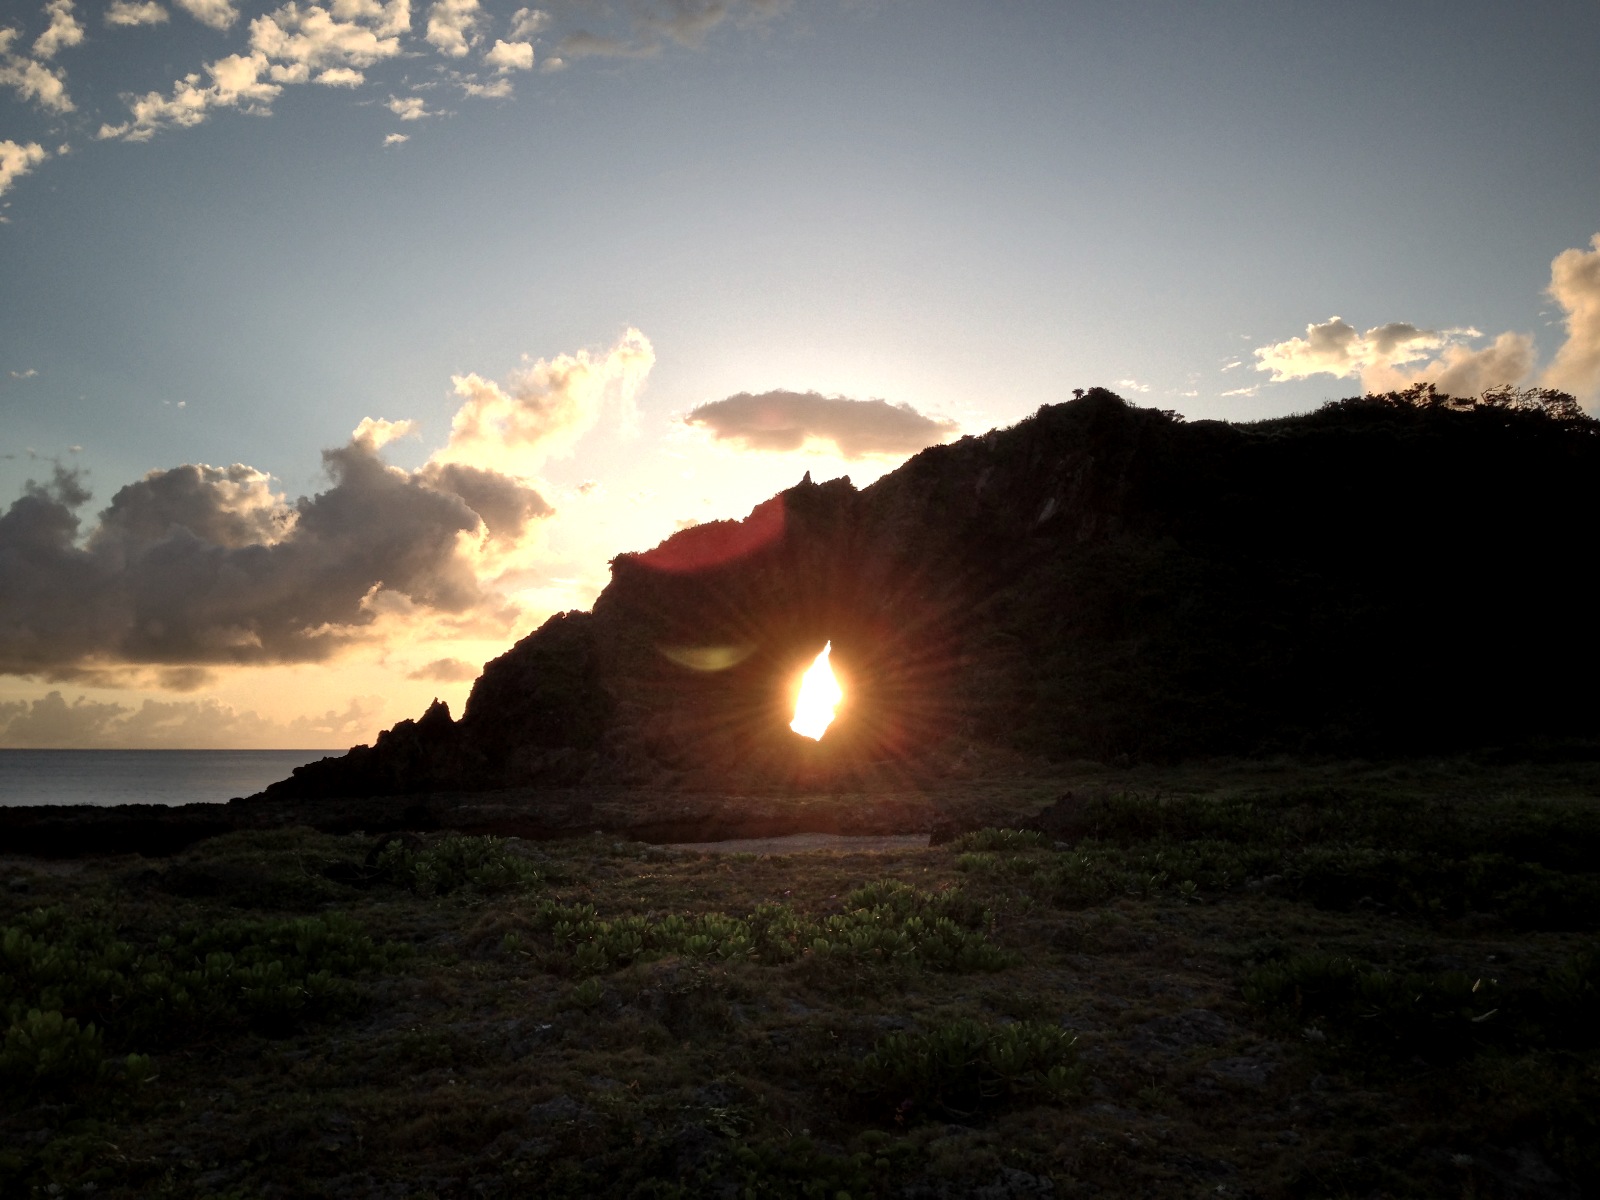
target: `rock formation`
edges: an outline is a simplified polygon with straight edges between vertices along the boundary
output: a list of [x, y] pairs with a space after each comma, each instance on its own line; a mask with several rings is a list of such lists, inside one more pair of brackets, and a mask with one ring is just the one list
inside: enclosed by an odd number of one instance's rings
[[[620, 555], [592, 612], [559, 614], [486, 666], [457, 722], [441, 703], [344, 756], [303, 767], [264, 797], [302, 799], [584, 784], [829, 787], [946, 776], [974, 756], [1002, 752], [1103, 758], [1263, 752], [1399, 753], [1583, 737], [1595, 729], [1600, 637], [1580, 609], [1600, 491], [1600, 427], [1561, 395], [1504, 393], [1468, 403], [1418, 391], [1335, 403], [1309, 415], [1248, 424], [1189, 422], [1097, 389], [1008, 428], [926, 450], [869, 488], [807, 479], [756, 508], [747, 519], [687, 528], [649, 552]], [[828, 639], [849, 700], [832, 730], [815, 745], [787, 731], [795, 677]]]

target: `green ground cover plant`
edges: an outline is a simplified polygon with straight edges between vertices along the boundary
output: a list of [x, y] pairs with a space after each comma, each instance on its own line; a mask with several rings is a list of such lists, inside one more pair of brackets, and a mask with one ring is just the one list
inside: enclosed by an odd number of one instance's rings
[[677, 851], [600, 836], [542, 843], [435, 833], [400, 841], [289, 830], [215, 838], [170, 859], [0, 860], [0, 1196], [864, 1197], [1238, 1195], [1293, 1197], [1579, 1196], [1600, 1189], [1600, 955], [1589, 897], [1600, 838], [1600, 770], [1451, 764], [1247, 764], [1170, 770], [1077, 768], [1071, 828], [1035, 831], [1040, 781], [980, 785], [1005, 820], [935, 848], [728, 855]]

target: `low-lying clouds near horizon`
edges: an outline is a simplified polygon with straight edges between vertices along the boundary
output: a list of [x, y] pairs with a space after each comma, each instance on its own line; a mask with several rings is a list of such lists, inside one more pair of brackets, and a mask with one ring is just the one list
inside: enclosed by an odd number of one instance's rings
[[318, 716], [298, 716], [286, 722], [269, 719], [252, 710], [239, 710], [212, 698], [195, 701], [165, 701], [146, 698], [137, 708], [115, 702], [91, 701], [81, 696], [69, 704], [59, 690], [28, 701], [0, 701], [0, 746], [28, 748], [141, 748], [153, 745], [175, 745], [193, 749], [229, 749], [265, 742], [311, 746], [354, 743], [386, 707], [381, 696], [354, 697], [343, 711], [330, 710]]
[[385, 445], [414, 433], [413, 422], [364, 418], [345, 445], [322, 452], [329, 488], [294, 501], [274, 489], [269, 475], [250, 466], [189, 464], [154, 471], [119, 489], [86, 530], [79, 513], [92, 499], [81, 474], [56, 464], [50, 479], [31, 482], [0, 519], [0, 673], [60, 680], [111, 681], [127, 667], [146, 685], [189, 691], [214, 667], [322, 662], [362, 643], [402, 640], [430, 621], [504, 635], [522, 611], [498, 584], [500, 576], [525, 566], [538, 526], [555, 512], [533, 481], [540, 467], [608, 415], [625, 425], [654, 356], [647, 338], [631, 329], [609, 352], [562, 355], [530, 363], [504, 387], [475, 375], [455, 379], [463, 402], [447, 443], [415, 471], [392, 466], [381, 457]]
[[877, 455], [902, 456], [919, 451], [960, 432], [957, 422], [924, 415], [907, 403], [893, 404], [880, 399], [859, 400], [810, 392], [775, 390], [759, 394], [741, 393], [695, 407], [684, 418], [685, 423], [709, 431], [716, 441], [725, 441], [746, 450], [792, 452], [817, 443], [831, 444], [842, 458], [850, 460]]
[[[695, 50], [720, 26], [747, 27], [773, 19], [789, 7], [789, 0], [555, 0], [547, 9], [515, 5], [513, 0], [326, 0], [322, 3], [233, 4], [230, 0], [115, 0], [97, 21], [81, 21], [74, 0], [47, 0], [30, 14], [19, 11], [0, 24], [0, 89], [10, 89], [39, 118], [30, 136], [0, 141], [0, 196], [53, 155], [46, 141], [67, 150], [67, 140], [145, 142], [165, 131], [192, 128], [227, 110], [266, 117], [286, 88], [309, 84], [336, 91], [389, 93], [387, 105], [399, 120], [413, 121], [447, 112], [416, 94], [394, 95], [395, 90], [450, 87], [464, 100], [504, 100], [514, 94], [513, 78], [523, 73], [559, 71], [574, 59], [652, 57], [671, 46]], [[116, 106], [85, 112], [71, 94], [72, 51], [96, 40], [123, 44], [130, 51], [117, 59], [122, 77], [101, 81], [92, 92], [116, 94]], [[194, 63], [174, 80], [165, 55], [146, 55], [152, 37], [171, 39], [175, 12], [227, 38], [230, 52]], [[432, 56], [440, 70], [434, 78], [412, 79], [403, 63]], [[407, 137], [387, 132], [383, 145], [402, 145]]]
[[1364, 393], [1383, 393], [1426, 383], [1451, 396], [1475, 396], [1495, 387], [1533, 384], [1569, 392], [1592, 410], [1600, 400], [1600, 234], [1595, 234], [1590, 249], [1571, 248], [1553, 259], [1547, 295], [1563, 310], [1566, 338], [1546, 367], [1536, 372], [1537, 354], [1532, 334], [1505, 331], [1486, 346], [1471, 346], [1485, 336], [1472, 327], [1427, 330], [1406, 322], [1393, 322], [1361, 331], [1338, 316], [1307, 326], [1304, 335], [1254, 349], [1257, 371], [1269, 372], [1272, 383], [1303, 379], [1316, 375], [1360, 379]]

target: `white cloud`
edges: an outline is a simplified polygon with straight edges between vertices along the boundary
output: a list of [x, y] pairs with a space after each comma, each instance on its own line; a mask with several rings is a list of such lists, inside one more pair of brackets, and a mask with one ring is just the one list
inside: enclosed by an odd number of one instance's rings
[[1549, 293], [1565, 311], [1566, 340], [1541, 378], [1543, 385], [1568, 391], [1592, 406], [1600, 397], [1600, 233], [1591, 238], [1591, 249], [1572, 248], [1562, 252], [1552, 261], [1552, 276]]
[[384, 137], [382, 145], [387, 146], [401, 145], [410, 140], [409, 135], [401, 133], [390, 133]]
[[[46, 111], [58, 113], [74, 112], [75, 107], [67, 92], [64, 72], [52, 69], [33, 59], [7, 55], [0, 62], [0, 85], [12, 88], [22, 100], [33, 100]], [[11, 38], [0, 38], [0, 53], [4, 52]], [[3, 31], [15, 35], [14, 30]]]
[[1141, 393], [1148, 393], [1150, 390], [1150, 385], [1141, 383], [1134, 379], [1130, 379], [1116, 380], [1116, 386], [1126, 390]]
[[520, 8], [512, 15], [509, 33], [513, 40], [529, 40], [549, 27], [551, 17], [547, 11], [530, 8]]
[[237, 107], [264, 114], [283, 86], [316, 82], [325, 86], [354, 88], [365, 82], [364, 68], [402, 53], [398, 33], [409, 26], [409, 0], [334, 0], [330, 9], [314, 3], [303, 7], [295, 0], [249, 22], [251, 53], [230, 55], [205, 67], [212, 81], [205, 84], [200, 73], [192, 73], [176, 83], [170, 96], [155, 91], [127, 100], [132, 119], [120, 125], [103, 124], [97, 136], [143, 142], [165, 126], [190, 127], [202, 123], [213, 109]]
[[464, 57], [475, 40], [474, 31], [479, 15], [479, 0], [435, 0], [429, 10], [426, 28], [425, 40], [448, 57]]
[[340, 21], [353, 22], [363, 22], [371, 26], [378, 35], [387, 37], [409, 32], [411, 23], [411, 0], [388, 0], [387, 4], [376, 0], [332, 0], [331, 9], [332, 15]]
[[[308, 71], [334, 67], [363, 68], [400, 54], [401, 45], [396, 35], [385, 33], [387, 22], [375, 28], [354, 20], [338, 20], [329, 10], [314, 4], [302, 9], [292, 0], [273, 12], [253, 20], [250, 24], [252, 50], [287, 66], [302, 66]], [[383, 21], [383, 9], [376, 14]]]
[[[20, 143], [10, 140], [2, 140], [0, 144], [0, 196], [4, 195], [16, 179], [26, 174], [49, 157], [49, 152], [37, 143]], [[30, 370], [22, 375], [12, 372], [13, 378], [26, 378], [36, 373]]]
[[1220, 397], [1252, 397], [1258, 394], [1260, 389], [1260, 385], [1251, 385], [1253, 386], [1243, 387], [1218, 393]]
[[530, 475], [546, 458], [565, 453], [608, 412], [625, 431], [636, 421], [635, 398], [654, 362], [654, 352], [647, 337], [632, 328], [603, 356], [584, 351], [535, 361], [509, 378], [505, 385], [472, 374], [452, 377], [455, 393], [464, 401], [453, 420], [448, 446], [434, 457], [436, 462], [462, 462], [492, 466], [514, 475]]
[[1529, 335], [1507, 332], [1499, 335], [1489, 346], [1475, 350], [1460, 344], [1446, 345], [1437, 358], [1410, 370], [1398, 370], [1378, 365], [1362, 374], [1363, 388], [1369, 392], [1400, 391], [1419, 383], [1431, 383], [1443, 394], [1466, 397], [1480, 395], [1486, 390], [1505, 385], [1514, 385], [1525, 379], [1533, 368], [1535, 357], [1533, 339]]
[[105, 20], [106, 25], [129, 27], [155, 25], [165, 23], [170, 19], [167, 10], [154, 0], [115, 0], [106, 13]]
[[1424, 381], [1454, 395], [1477, 395], [1487, 388], [1520, 382], [1532, 368], [1534, 354], [1531, 336], [1513, 333], [1500, 334], [1490, 346], [1475, 350], [1467, 343], [1484, 335], [1472, 328], [1429, 330], [1404, 322], [1394, 322], [1360, 332], [1337, 315], [1324, 323], [1307, 325], [1306, 335], [1255, 349], [1256, 370], [1269, 372], [1273, 383], [1325, 374], [1337, 378], [1360, 378], [1363, 390], [1370, 392], [1398, 391]]
[[487, 84], [469, 80], [461, 84], [465, 94], [475, 98], [506, 98], [513, 94], [513, 87], [510, 79], [502, 77], [493, 80]]
[[397, 97], [391, 96], [386, 105], [390, 111], [404, 121], [420, 120], [431, 115], [426, 109], [425, 101], [420, 97]]
[[365, 75], [360, 71], [344, 67], [326, 69], [315, 77], [315, 82], [325, 86], [350, 87], [357, 87], [365, 82]]
[[1394, 367], [1419, 360], [1448, 343], [1452, 336], [1477, 333], [1471, 330], [1438, 332], [1422, 330], [1408, 323], [1392, 323], [1360, 332], [1336, 315], [1324, 323], [1307, 325], [1305, 338], [1297, 337], [1256, 349], [1257, 370], [1270, 371], [1273, 383], [1304, 378], [1320, 373], [1349, 379], [1376, 365]]
[[202, 123], [211, 109], [246, 106], [261, 111], [282, 91], [280, 85], [261, 79], [270, 70], [266, 56], [258, 52], [250, 55], [231, 55], [206, 66], [212, 82], [205, 84], [200, 73], [193, 73], [177, 83], [171, 97], [153, 92], [127, 101], [133, 119], [119, 126], [103, 125], [97, 135], [100, 139], [119, 138], [129, 141], [145, 141], [167, 126], [191, 127]]
[[229, 0], [174, 0], [177, 5], [197, 20], [206, 25], [218, 30], [227, 30], [239, 17], [238, 11]]
[[502, 73], [507, 73], [514, 70], [531, 70], [534, 64], [534, 49], [531, 43], [522, 41], [512, 42], [496, 40], [493, 46], [484, 56], [484, 61]]
[[47, 28], [35, 41], [32, 48], [34, 56], [40, 59], [52, 58], [59, 50], [79, 45], [84, 39], [84, 29], [73, 14], [73, 0], [47, 0], [44, 10], [50, 19]]

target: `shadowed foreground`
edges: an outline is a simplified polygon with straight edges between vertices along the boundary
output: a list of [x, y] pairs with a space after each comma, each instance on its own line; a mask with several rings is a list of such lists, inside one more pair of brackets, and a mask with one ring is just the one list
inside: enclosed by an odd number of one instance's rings
[[1422, 765], [1104, 771], [925, 795], [931, 811], [984, 815], [996, 825], [932, 846], [765, 856], [688, 853], [606, 836], [547, 841], [277, 830], [225, 833], [168, 859], [5, 860], [0, 905], [0, 1001], [9, 1024], [0, 1054], [0, 1194], [203, 1196], [1033, 1197], [1170, 1195], [1579, 1197], [1599, 1188], [1600, 775], [1593, 766], [1488, 769], [1453, 760]]

